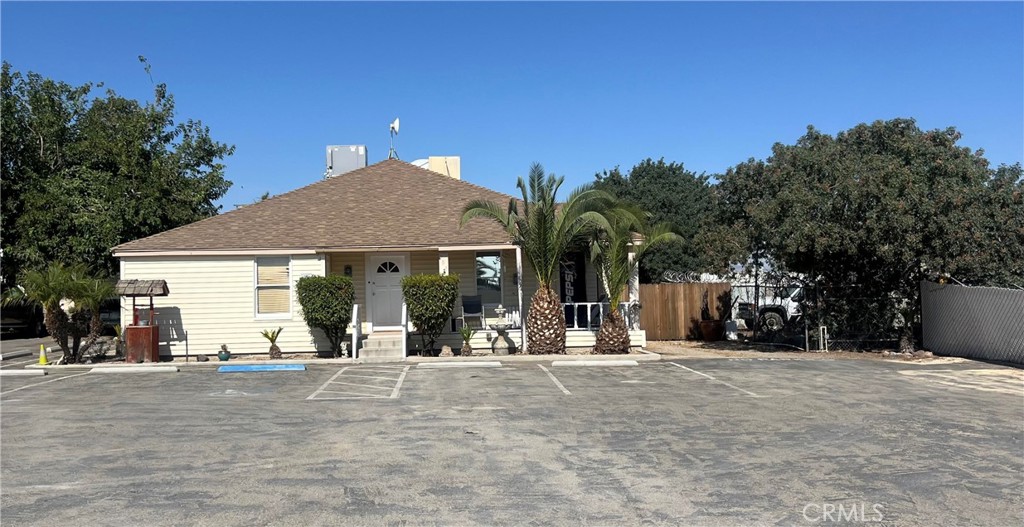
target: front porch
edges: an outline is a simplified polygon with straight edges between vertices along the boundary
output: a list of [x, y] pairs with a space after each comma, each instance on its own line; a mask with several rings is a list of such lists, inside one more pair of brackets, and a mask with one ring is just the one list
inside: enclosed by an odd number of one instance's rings
[[[490, 325], [501, 322], [510, 323], [506, 336], [516, 351], [521, 353], [525, 336], [524, 323], [530, 300], [538, 288], [535, 275], [523, 259], [520, 249], [512, 245], [492, 246], [352, 250], [325, 253], [327, 274], [349, 275], [353, 282], [357, 304], [353, 319], [351, 347], [361, 348], [375, 333], [393, 338], [393, 332], [405, 333], [401, 357], [420, 353], [421, 341], [406, 317], [400, 283], [402, 278], [411, 274], [455, 274], [459, 276], [459, 295], [447, 331], [438, 338], [438, 346], [447, 345], [458, 351], [463, 344], [459, 330], [465, 323], [477, 330], [470, 342], [476, 354], [489, 352], [497, 333]], [[602, 294], [598, 278], [591, 265], [580, 256], [565, 264], [554, 286], [561, 292], [566, 315], [568, 348], [589, 348], [594, 345], [596, 333], [609, 307]], [[622, 306], [629, 325], [632, 347], [646, 346], [645, 333], [639, 328], [638, 303], [633, 298]], [[464, 311], [464, 302], [481, 304], [483, 315], [473, 315], [474, 308]], [[507, 312], [500, 318], [495, 311], [501, 305]]]

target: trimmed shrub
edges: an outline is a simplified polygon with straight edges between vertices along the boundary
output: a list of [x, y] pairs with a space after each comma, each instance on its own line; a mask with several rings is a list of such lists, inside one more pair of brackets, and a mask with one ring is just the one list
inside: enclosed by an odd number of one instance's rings
[[449, 275], [445, 276], [429, 274], [420, 274], [403, 277], [401, 284], [404, 298], [407, 305], [409, 318], [413, 323], [420, 334], [423, 344], [423, 350], [432, 353], [437, 337], [442, 333], [449, 322], [457, 299], [459, 295], [459, 279], [457, 275]]
[[351, 321], [352, 312], [355, 296], [354, 288], [350, 278], [342, 275], [331, 275], [327, 276], [309, 276], [300, 278], [297, 283], [296, 294], [303, 311], [303, 317], [308, 327], [323, 331], [330, 343], [332, 356], [337, 357], [341, 354], [341, 346], [345, 339], [347, 327]]

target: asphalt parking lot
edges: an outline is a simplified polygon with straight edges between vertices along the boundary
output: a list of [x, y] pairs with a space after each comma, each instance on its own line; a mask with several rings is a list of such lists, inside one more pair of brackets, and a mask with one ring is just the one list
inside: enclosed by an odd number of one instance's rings
[[836, 522], [890, 525], [1016, 525], [1024, 518], [1024, 380], [1020, 370], [974, 362], [923, 366], [876, 361], [718, 360], [643, 363], [634, 367], [560, 367], [526, 362], [499, 368], [424, 369], [414, 364], [310, 366], [306, 372], [220, 374], [209, 368], [183, 368], [183, 372], [108, 375], [71, 371], [40, 377], [0, 377], [0, 430], [2, 434], [0, 518], [4, 525], [321, 525], [333, 524], [556, 525], [822, 525]]

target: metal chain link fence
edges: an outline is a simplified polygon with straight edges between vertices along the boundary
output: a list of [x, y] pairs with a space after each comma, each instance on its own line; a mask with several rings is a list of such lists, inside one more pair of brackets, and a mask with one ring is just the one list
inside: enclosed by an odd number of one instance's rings
[[755, 342], [809, 350], [852, 351], [897, 349], [901, 338], [905, 334], [911, 336], [916, 343], [920, 341], [919, 325], [913, 320], [908, 322], [905, 313], [912, 311], [905, 302], [885, 297], [856, 297], [858, 290], [852, 287], [839, 291], [833, 290], [830, 295], [819, 295], [815, 288], [792, 282], [787, 284], [733, 285], [733, 296], [736, 301], [732, 316]]

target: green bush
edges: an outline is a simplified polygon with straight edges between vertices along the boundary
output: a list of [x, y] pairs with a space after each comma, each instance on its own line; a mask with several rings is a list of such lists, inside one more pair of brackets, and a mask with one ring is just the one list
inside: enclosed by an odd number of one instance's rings
[[304, 321], [312, 329], [319, 329], [324, 332], [330, 343], [332, 356], [338, 357], [341, 352], [341, 345], [344, 341], [347, 327], [351, 321], [352, 312], [355, 296], [354, 288], [350, 278], [342, 275], [331, 275], [329, 276], [309, 276], [300, 278], [297, 284], [297, 297], [302, 309]]
[[423, 344], [423, 350], [432, 352], [434, 344], [449, 322], [457, 299], [459, 295], [459, 279], [457, 275], [449, 275], [445, 276], [428, 274], [419, 274], [403, 277], [401, 284], [404, 298], [407, 305], [409, 318], [413, 323], [420, 333]]

